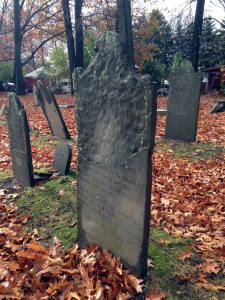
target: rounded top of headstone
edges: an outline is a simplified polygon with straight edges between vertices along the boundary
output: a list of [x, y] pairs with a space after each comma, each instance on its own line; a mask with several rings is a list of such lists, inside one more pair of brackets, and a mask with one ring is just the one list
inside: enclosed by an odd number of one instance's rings
[[105, 32], [99, 35], [99, 36], [96, 42], [94, 50], [95, 50], [95, 53], [100, 53], [108, 55], [110, 54], [114, 54], [114, 55], [123, 53], [122, 52], [122, 46], [119, 40], [119, 36], [116, 32], [108, 31], [110, 32]]

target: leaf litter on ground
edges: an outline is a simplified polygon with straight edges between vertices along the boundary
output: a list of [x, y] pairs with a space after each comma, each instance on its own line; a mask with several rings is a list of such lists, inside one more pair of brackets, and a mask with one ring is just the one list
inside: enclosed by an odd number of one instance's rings
[[[225, 234], [223, 225], [225, 217], [224, 208], [224, 173], [225, 167], [223, 154], [219, 154], [215, 151], [215, 155], [206, 159], [201, 158], [201, 154], [202, 150], [196, 149], [194, 155], [200, 158], [196, 161], [192, 162], [185, 156], [178, 160], [173, 159], [174, 154], [174, 148], [167, 151], [156, 150], [153, 159], [153, 182], [152, 201], [151, 224], [156, 227], [161, 228], [166, 232], [175, 236], [190, 237], [195, 239], [196, 243], [192, 250], [181, 256], [182, 259], [187, 260], [192, 258], [191, 251], [197, 251], [202, 257], [203, 263], [200, 264], [198, 270], [203, 272], [203, 274], [198, 274], [208, 276], [215, 273], [224, 274], [224, 270], [221, 266], [221, 262], [224, 262], [225, 254]], [[32, 133], [31, 138], [33, 161], [34, 167], [39, 168], [46, 168], [51, 167], [55, 147], [58, 142], [51, 138], [49, 128], [44, 116], [40, 108], [34, 108], [32, 95], [27, 95], [21, 98], [28, 115], [29, 125]], [[224, 119], [225, 113], [215, 114], [208, 114], [213, 101], [213, 97], [205, 95], [201, 96], [197, 135], [196, 142], [191, 145], [209, 145], [213, 148], [225, 146], [225, 134]], [[0, 160], [0, 170], [7, 170], [11, 168], [11, 160], [10, 156], [8, 134], [3, 115], [0, 120], [1, 138], [0, 146], [2, 150]], [[73, 140], [76, 141], [77, 134], [74, 117], [74, 109], [62, 109], [63, 117], [68, 127]], [[163, 138], [165, 131], [165, 116], [158, 116], [156, 134], [156, 138]], [[60, 96], [57, 97], [57, 101], [61, 104], [74, 102], [73, 97], [68, 95]], [[77, 147], [72, 143], [73, 152], [72, 167], [75, 167], [77, 162]], [[160, 107], [166, 105], [166, 98], [159, 98], [158, 105]], [[7, 93], [1, 93], [1, 102], [7, 104]], [[204, 283], [204, 288], [214, 286], [200, 281], [199, 286]], [[215, 257], [220, 263], [220, 267], [216, 268], [215, 262]], [[99, 289], [97, 295], [102, 296], [101, 288]], [[162, 141], [160, 145], [164, 146], [166, 144]], [[127, 297], [125, 292], [123, 297]], [[213, 289], [222, 290], [218, 288]]]

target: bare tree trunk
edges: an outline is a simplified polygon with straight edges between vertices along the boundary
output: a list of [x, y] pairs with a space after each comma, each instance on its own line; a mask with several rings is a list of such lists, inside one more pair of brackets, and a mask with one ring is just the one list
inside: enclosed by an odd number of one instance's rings
[[75, 0], [75, 17], [76, 43], [76, 62], [75, 66], [78, 67], [84, 67], [84, 58], [83, 33], [82, 14], [81, 15], [82, 10], [83, 0]]
[[25, 93], [25, 85], [22, 72], [21, 48], [21, 43], [22, 39], [21, 32], [21, 18], [20, 20], [21, 14], [21, 10], [19, 0], [14, 0], [14, 52], [15, 50], [14, 59], [14, 77], [16, 88], [16, 92], [19, 96]]
[[204, 11], [205, 0], [197, 0], [195, 16], [194, 24], [194, 28], [192, 40], [192, 50], [191, 54], [192, 60], [192, 64], [195, 71], [196, 73], [198, 70], [198, 62], [199, 56], [200, 42], [202, 30], [203, 17]]
[[67, 44], [68, 53], [69, 61], [70, 76], [71, 88], [71, 94], [75, 93], [74, 92], [73, 87], [73, 80], [72, 75], [74, 70], [75, 64], [75, 54], [74, 39], [72, 29], [71, 17], [70, 13], [69, 0], [62, 0], [62, 4], [64, 17], [64, 22], [66, 34]]
[[134, 66], [134, 57], [133, 40], [132, 27], [131, 8], [131, 4], [130, 0], [117, 0], [117, 4], [116, 23], [116, 31], [119, 35], [123, 46], [123, 51], [124, 55], [126, 55], [128, 63]]

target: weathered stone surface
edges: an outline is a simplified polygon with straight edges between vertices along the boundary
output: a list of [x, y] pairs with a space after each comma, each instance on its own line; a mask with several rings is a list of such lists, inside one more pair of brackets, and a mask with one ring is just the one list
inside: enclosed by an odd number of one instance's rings
[[34, 102], [36, 107], [40, 106], [39, 99], [38, 98], [37, 89], [35, 85], [33, 85], [33, 92]]
[[109, 32], [99, 36], [96, 45], [96, 54], [87, 70], [83, 72], [79, 67], [75, 72], [76, 121], [78, 129], [78, 203], [78, 230], [79, 242], [83, 247], [90, 243], [96, 243], [103, 247], [110, 249], [114, 255], [121, 257], [125, 263], [134, 271], [139, 274], [145, 273], [146, 269], [149, 229], [151, 182], [151, 156], [154, 146], [154, 139], [156, 116], [156, 93], [147, 75], [139, 79], [123, 55], [121, 46], [117, 33]]
[[7, 115], [7, 121], [10, 139], [10, 149], [12, 161], [12, 165], [14, 176], [18, 183], [22, 184], [26, 186], [34, 186], [34, 180], [32, 162], [32, 157], [30, 144], [29, 129], [25, 110], [19, 99], [15, 93], [9, 94], [9, 107]]
[[39, 101], [50, 127], [52, 134], [52, 135], [60, 137], [66, 139], [70, 139], [70, 136], [67, 128], [57, 104], [56, 100], [52, 92], [46, 88], [44, 84], [40, 81], [38, 81], [37, 88], [37, 93]]
[[170, 74], [170, 87], [169, 92], [167, 109], [166, 126], [166, 137], [179, 140], [190, 142], [195, 141], [196, 135], [198, 115], [200, 95], [201, 77], [201, 73], [195, 73], [189, 61], [183, 61], [179, 69], [175, 72]]
[[225, 100], [218, 99], [220, 100], [215, 99], [214, 102], [214, 103], [210, 111], [210, 113], [215, 113], [224, 112], [225, 110]]
[[69, 144], [65, 143], [60, 143], [57, 147], [54, 155], [53, 166], [52, 168], [57, 170], [58, 172], [59, 170], [60, 175], [65, 175], [69, 174], [70, 167], [72, 155], [72, 150]]

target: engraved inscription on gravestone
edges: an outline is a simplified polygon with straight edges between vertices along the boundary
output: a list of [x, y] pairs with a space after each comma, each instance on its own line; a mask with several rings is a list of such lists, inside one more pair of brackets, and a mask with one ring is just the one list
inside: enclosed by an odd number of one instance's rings
[[34, 180], [32, 162], [32, 157], [30, 144], [29, 129], [25, 110], [19, 99], [15, 93], [9, 94], [9, 106], [7, 116], [7, 123], [9, 132], [10, 140], [10, 149], [12, 161], [12, 166], [15, 179], [21, 184], [28, 186], [34, 186]]
[[183, 61], [177, 71], [170, 74], [170, 86], [168, 100], [166, 122], [166, 132], [165, 137], [190, 142], [195, 141], [196, 137], [198, 115], [200, 95], [201, 77], [201, 73], [195, 73], [190, 62], [188, 61]]
[[70, 166], [72, 155], [72, 150], [70, 146], [66, 143], [60, 143], [57, 147], [55, 153], [53, 162], [53, 166], [52, 168], [57, 170], [58, 172], [59, 170], [60, 175], [67, 175], [69, 174]]
[[86, 246], [90, 243], [95, 243], [112, 251], [114, 255], [119, 256], [123, 259], [125, 265], [138, 274], [144, 274], [146, 270], [150, 215], [151, 173], [151, 156], [154, 146], [154, 136], [156, 116], [156, 93], [148, 75], [138, 78], [132, 67], [128, 65], [126, 59], [122, 54], [122, 49], [117, 33], [108, 32], [100, 35], [96, 43], [95, 49], [96, 53], [86, 72], [79, 68], [75, 70], [76, 110], [76, 119], [78, 130], [78, 197], [77, 201], [78, 211], [78, 238], [81, 246]]
[[46, 87], [41, 81], [38, 81], [37, 88], [37, 94], [39, 101], [50, 127], [52, 134], [52, 135], [60, 137], [66, 139], [70, 139], [70, 136], [67, 128], [57, 104], [56, 100], [52, 92], [48, 89]]

